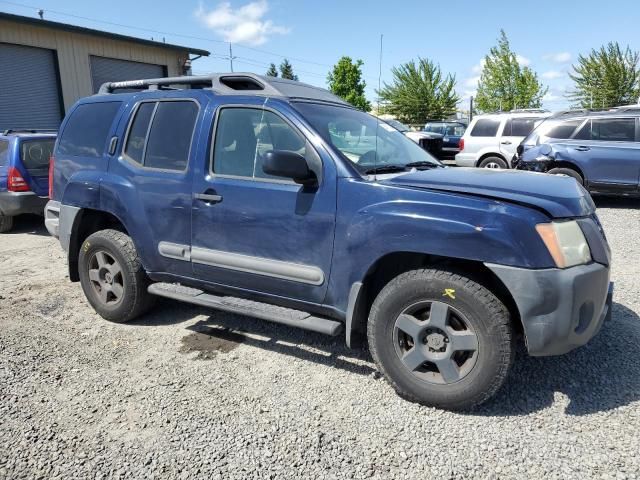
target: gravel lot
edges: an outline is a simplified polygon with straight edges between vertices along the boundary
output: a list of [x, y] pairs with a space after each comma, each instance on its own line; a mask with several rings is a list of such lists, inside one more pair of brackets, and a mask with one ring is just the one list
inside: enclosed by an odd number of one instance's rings
[[640, 478], [640, 200], [600, 199], [599, 213], [615, 254], [613, 277], [616, 287], [613, 321], [587, 346], [563, 357], [535, 359], [520, 353], [507, 385], [492, 402], [469, 414], [455, 414], [418, 406], [400, 399], [378, 375], [367, 352], [346, 350], [342, 341], [243, 317], [165, 301], [136, 324], [115, 325], [100, 319], [86, 303], [79, 285], [68, 282], [64, 253], [35, 218], [20, 220], [14, 233], [0, 236], [0, 478], [416, 478]]

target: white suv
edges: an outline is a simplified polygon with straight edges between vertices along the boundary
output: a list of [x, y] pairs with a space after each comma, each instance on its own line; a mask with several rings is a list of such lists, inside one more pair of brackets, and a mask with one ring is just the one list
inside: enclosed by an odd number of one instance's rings
[[516, 153], [516, 148], [520, 143], [542, 120], [551, 115], [549, 111], [537, 110], [515, 110], [511, 112], [481, 115], [474, 117], [464, 134], [460, 142], [460, 152], [455, 156], [456, 166], [506, 169], [511, 167], [511, 161]]

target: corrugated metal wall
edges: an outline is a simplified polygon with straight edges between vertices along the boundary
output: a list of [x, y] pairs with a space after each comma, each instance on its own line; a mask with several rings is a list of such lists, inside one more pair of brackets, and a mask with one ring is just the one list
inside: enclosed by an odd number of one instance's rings
[[33, 26], [0, 19], [0, 42], [12, 44], [46, 48], [56, 51], [58, 62], [64, 108], [68, 110], [79, 98], [90, 95], [94, 92], [90, 64], [90, 55], [165, 66], [169, 76], [181, 75], [181, 64], [189, 53], [174, 50], [88, 35], [57, 30], [45, 27]]
[[143, 79], [148, 78], [158, 78], [166, 76], [166, 67], [161, 65], [139, 62], [94, 56], [90, 56], [90, 61], [93, 89], [96, 94], [103, 83], [108, 82]]
[[21, 128], [26, 129], [57, 129], [62, 118], [62, 110], [55, 52], [47, 49], [0, 43], [0, 130]]

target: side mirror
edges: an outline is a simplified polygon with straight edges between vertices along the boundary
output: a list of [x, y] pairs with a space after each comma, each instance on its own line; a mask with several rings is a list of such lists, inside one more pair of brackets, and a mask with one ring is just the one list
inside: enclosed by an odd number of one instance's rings
[[265, 174], [289, 178], [300, 184], [307, 185], [317, 183], [316, 175], [311, 171], [305, 158], [301, 155], [294, 152], [283, 150], [274, 150], [266, 152], [262, 168]]

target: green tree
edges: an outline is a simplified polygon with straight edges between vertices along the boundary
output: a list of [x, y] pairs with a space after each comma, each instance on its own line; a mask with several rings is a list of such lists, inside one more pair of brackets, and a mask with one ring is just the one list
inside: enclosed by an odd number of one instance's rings
[[371, 104], [366, 98], [364, 92], [366, 84], [362, 77], [361, 67], [363, 64], [362, 60], [353, 61], [349, 56], [343, 56], [334, 66], [331, 72], [329, 72], [327, 79], [330, 91], [356, 107], [364, 111], [369, 111], [371, 108]]
[[439, 66], [428, 59], [418, 58], [417, 62], [411, 61], [392, 69], [393, 80], [391, 84], [385, 83], [382, 89], [377, 92], [380, 98], [385, 104], [380, 113], [390, 113], [406, 123], [415, 124], [422, 124], [431, 119], [447, 117], [456, 111], [456, 106], [460, 99], [455, 90], [456, 84], [455, 76], [450, 74], [444, 77]]
[[293, 73], [293, 68], [289, 61], [285, 58], [281, 64], [280, 65], [280, 69], [281, 77], [284, 79], [294, 80], [296, 81], [298, 80], [298, 76]]
[[639, 67], [640, 57], [638, 51], [632, 51], [628, 46], [623, 50], [617, 42], [611, 42], [597, 49], [593, 49], [587, 56], [579, 55], [577, 65], [572, 65], [573, 73], [568, 74], [575, 84], [574, 89], [568, 96], [583, 108], [605, 108], [622, 105], [636, 103], [640, 94], [640, 72]]
[[266, 73], [266, 76], [274, 77], [278, 77], [278, 71], [276, 65], [273, 63], [271, 63]]
[[486, 112], [499, 110], [506, 111], [518, 108], [541, 108], [542, 98], [548, 90], [538, 79], [537, 75], [530, 67], [520, 65], [515, 54], [512, 50], [505, 32], [501, 29], [501, 35], [498, 41], [498, 45], [491, 48], [489, 54], [485, 56], [483, 69], [481, 75], [475, 100], [478, 110]]

